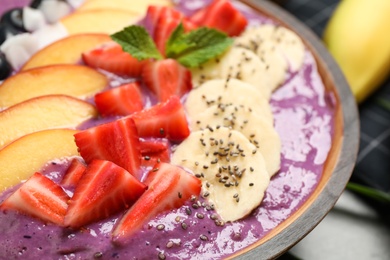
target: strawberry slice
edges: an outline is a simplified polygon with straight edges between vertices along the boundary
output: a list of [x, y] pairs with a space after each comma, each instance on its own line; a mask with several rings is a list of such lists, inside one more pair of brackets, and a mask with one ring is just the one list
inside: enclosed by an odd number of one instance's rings
[[83, 174], [86, 168], [85, 164], [75, 157], [71, 162], [60, 183], [63, 187], [71, 188], [76, 186], [79, 180]]
[[164, 139], [151, 139], [147, 140], [141, 140], [140, 144], [140, 148], [142, 157], [141, 165], [153, 167], [156, 163], [163, 162], [170, 162], [170, 153], [169, 144], [168, 140]]
[[84, 63], [91, 67], [96, 68], [102, 69], [121, 76], [138, 77], [141, 75], [143, 65], [145, 64], [145, 61], [139, 61], [128, 53], [123, 51], [121, 46], [114, 42], [109, 42], [111, 43], [106, 43], [96, 48], [89, 51], [83, 53], [82, 56]]
[[226, 0], [214, 0], [210, 5], [206, 7], [201, 9], [193, 14], [193, 15], [188, 19], [199, 26], [204, 26], [217, 29], [222, 31], [231, 36], [237, 36], [241, 34], [247, 25], [248, 21], [242, 13], [234, 7], [230, 1]]
[[84, 174], [81, 178], [76, 188], [73, 196], [69, 202], [69, 206], [64, 219], [64, 225], [70, 227], [77, 228], [108, 217], [121, 211], [127, 208], [135, 202], [142, 194], [145, 190], [146, 186], [140, 182], [124, 169], [111, 162], [102, 160], [94, 160], [88, 165]]
[[157, 9], [153, 15], [149, 20], [150, 22], [156, 21], [156, 24], [154, 25], [153, 38], [155, 42], [157, 47], [162, 55], [165, 56], [165, 51], [166, 43], [174, 30], [181, 22], [183, 23], [184, 31], [188, 32], [198, 27], [196, 24], [186, 18], [183, 14], [176, 10], [172, 8], [168, 7], [164, 7], [161, 9]]
[[161, 103], [128, 116], [134, 120], [138, 133], [140, 137], [145, 137], [166, 138], [174, 142], [184, 140], [190, 133], [184, 109], [178, 96], [173, 96], [165, 102]]
[[141, 92], [139, 83], [133, 82], [99, 93], [95, 95], [95, 103], [97, 108], [99, 112], [102, 116], [126, 116], [143, 109], [143, 98]]
[[3, 202], [0, 207], [3, 210], [11, 209], [40, 219], [46, 222], [50, 222], [63, 226], [64, 217], [68, 207], [67, 202], [69, 197], [60, 186], [40, 173], [36, 172], [18, 189]]
[[146, 86], [156, 95], [158, 101], [163, 102], [169, 99], [171, 96], [176, 95], [180, 97], [192, 89], [191, 72], [187, 69], [181, 65], [174, 59], [164, 59], [166, 60], [161, 60], [150, 62], [145, 66], [142, 73], [142, 77]]
[[167, 163], [161, 163], [156, 165], [154, 169], [149, 173], [145, 182], [148, 186], [148, 188], [145, 192], [125, 214], [117, 223], [114, 228], [112, 234], [114, 242], [121, 244], [126, 242], [130, 236], [140, 229], [151, 219], [157, 216], [159, 213], [181, 207], [188, 200], [193, 196], [198, 196], [201, 188], [201, 181], [181, 168]]
[[137, 178], [140, 178], [140, 165], [141, 159], [139, 139], [136, 127], [132, 118], [128, 117], [81, 131], [75, 134], [75, 141], [80, 154], [87, 163], [90, 163], [93, 159], [98, 159], [111, 161], [127, 170]]
[[168, 7], [164, 6], [153, 5], [149, 5], [144, 19], [144, 23], [146, 28], [150, 31], [151, 35], [154, 35], [155, 28], [157, 24], [158, 20], [160, 16]]

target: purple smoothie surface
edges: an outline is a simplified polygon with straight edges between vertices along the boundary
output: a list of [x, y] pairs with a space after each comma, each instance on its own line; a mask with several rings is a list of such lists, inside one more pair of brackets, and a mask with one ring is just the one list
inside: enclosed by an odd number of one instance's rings
[[[334, 122], [333, 118], [335, 106], [331, 94], [326, 92], [317, 70], [313, 56], [306, 51], [304, 64], [298, 72], [289, 74], [284, 84], [272, 95], [271, 104], [275, 122], [275, 127], [281, 138], [282, 144], [281, 169], [271, 180], [262, 204], [247, 217], [237, 222], [217, 225], [213, 219], [215, 212], [207, 205], [207, 201], [190, 201], [184, 206], [174, 211], [163, 213], [145, 225], [143, 229], [131, 238], [127, 246], [123, 247], [111, 244], [110, 233], [119, 215], [87, 226], [81, 230], [75, 230], [59, 227], [53, 224], [45, 224], [38, 220], [10, 211], [0, 212], [0, 259], [157, 259], [163, 255], [168, 259], [217, 259], [224, 258], [256, 242], [294, 213], [314, 191], [321, 177], [325, 161], [331, 146]], [[66, 168], [66, 163], [50, 163], [42, 171], [55, 181], [59, 181]], [[178, 5], [179, 9], [187, 13], [204, 5], [209, 0], [181, 0]], [[263, 23], [271, 21], [240, 5], [239, 6], [252, 23]], [[0, 197], [1, 203], [17, 186], [3, 193]], [[156, 227], [163, 224], [163, 230]], [[24, 3], [28, 1], [11, 1]], [[0, 12], [4, 11], [1, 5]]]

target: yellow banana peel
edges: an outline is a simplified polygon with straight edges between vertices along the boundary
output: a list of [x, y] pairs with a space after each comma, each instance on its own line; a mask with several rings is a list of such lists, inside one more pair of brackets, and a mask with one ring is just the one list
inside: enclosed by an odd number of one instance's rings
[[323, 37], [324, 43], [339, 65], [351, 87], [352, 91], [358, 102], [362, 101], [378, 88], [383, 81], [390, 75], [390, 0], [342, 0], [327, 25]]

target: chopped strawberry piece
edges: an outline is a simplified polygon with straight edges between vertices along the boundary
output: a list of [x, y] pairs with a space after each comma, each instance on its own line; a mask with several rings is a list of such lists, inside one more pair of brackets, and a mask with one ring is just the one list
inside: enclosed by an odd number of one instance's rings
[[152, 218], [156, 217], [159, 213], [181, 207], [188, 200], [193, 196], [198, 196], [201, 189], [201, 181], [181, 168], [167, 163], [161, 163], [156, 165], [154, 169], [149, 174], [145, 182], [148, 186], [148, 188], [145, 192], [117, 223], [113, 230], [112, 234], [114, 242], [123, 243], [133, 234], [137, 231]]
[[102, 160], [94, 160], [88, 165], [84, 174], [81, 178], [76, 188], [73, 196], [69, 202], [69, 206], [64, 219], [64, 225], [70, 227], [77, 228], [108, 217], [121, 211], [127, 208], [135, 202], [142, 194], [145, 190], [146, 186], [140, 182], [124, 169], [111, 162]]
[[174, 30], [181, 22], [183, 23], [184, 31], [189, 33], [189, 31], [197, 28], [198, 26], [194, 23], [186, 18], [183, 14], [176, 10], [172, 8], [168, 7], [164, 7], [161, 9], [156, 10], [153, 17], [148, 20], [157, 22], [154, 26], [153, 37], [157, 47], [162, 55], [165, 56], [165, 51], [166, 43]]
[[133, 114], [129, 116], [134, 120], [138, 133], [140, 137], [145, 137], [166, 138], [172, 141], [183, 141], [190, 133], [185, 112], [180, 100], [177, 96], [173, 96], [165, 102], [161, 103], [149, 108]]
[[141, 92], [139, 83], [133, 82], [99, 93], [95, 95], [95, 103], [97, 108], [99, 112], [102, 116], [126, 116], [143, 109], [143, 98]]
[[3, 202], [0, 207], [3, 210], [11, 209], [40, 219], [46, 222], [51, 222], [59, 225], [63, 225], [64, 217], [68, 207], [67, 203], [69, 199], [69, 197], [60, 186], [38, 172], [33, 175], [18, 189]]
[[86, 168], [86, 165], [78, 159], [74, 158], [71, 162], [60, 183], [63, 187], [75, 187], [83, 174]]
[[121, 46], [114, 42], [110, 42], [89, 51], [83, 53], [82, 56], [84, 63], [91, 67], [96, 68], [102, 69], [121, 76], [138, 77], [141, 75], [142, 68], [146, 61], [139, 61], [128, 53], [123, 51]]
[[149, 140], [141, 140], [140, 145], [141, 149], [140, 147], [142, 158], [141, 165], [153, 167], [156, 163], [163, 162], [170, 162], [170, 153], [169, 144], [168, 140], [164, 139], [151, 139]]
[[189, 19], [193, 22], [199, 26], [204, 26], [217, 29], [222, 31], [231, 36], [237, 36], [241, 34], [245, 28], [247, 26], [248, 22], [244, 15], [240, 11], [236, 9], [230, 1], [226, 0], [214, 0], [210, 5], [206, 7], [201, 9], [192, 15]]
[[181, 65], [175, 60], [171, 59], [164, 59], [166, 60], [161, 60], [150, 62], [146, 65], [143, 70], [142, 77], [146, 86], [156, 95], [157, 99], [161, 102], [168, 100], [171, 96], [176, 95], [180, 97], [192, 89], [191, 72], [187, 69]]
[[137, 178], [139, 178], [141, 157], [140, 150], [139, 138], [136, 127], [132, 118], [125, 118], [84, 130], [75, 134], [75, 141], [80, 154], [88, 164], [95, 159], [108, 160], [124, 168]]
[[158, 20], [160, 16], [168, 7], [164, 6], [153, 5], [149, 5], [147, 10], [146, 15], [144, 19], [145, 26], [150, 30], [152, 36], [153, 35], [154, 35], [155, 28], [157, 24]]

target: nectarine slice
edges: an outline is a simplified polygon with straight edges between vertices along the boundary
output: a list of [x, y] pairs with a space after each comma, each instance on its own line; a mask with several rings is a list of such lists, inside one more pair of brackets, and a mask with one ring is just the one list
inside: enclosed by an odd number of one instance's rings
[[108, 8], [125, 10], [130, 11], [136, 13], [140, 15], [145, 15], [148, 6], [151, 5], [168, 6], [172, 6], [172, 1], [168, 0], [145, 0], [141, 1], [127, 0], [86, 0], [76, 11], [81, 11], [99, 9]]
[[34, 54], [24, 65], [21, 70], [25, 70], [37, 67], [56, 64], [77, 64], [81, 59], [81, 54], [105, 42], [111, 41], [111, 38], [106, 34], [80, 34], [78, 35], [73, 35], [59, 40], [53, 43]]
[[33, 133], [22, 137], [11, 143], [0, 151], [0, 192], [29, 178], [34, 172], [39, 171], [47, 163], [56, 159], [62, 159], [78, 155], [77, 147], [74, 141], [74, 135], [78, 130], [62, 129], [53, 129]]
[[86, 66], [76, 65], [50, 65], [20, 72], [5, 80], [0, 87], [0, 108], [5, 108], [34, 97], [53, 94], [62, 94], [77, 97], [83, 99], [91, 96], [104, 89], [108, 84], [108, 80], [105, 75], [93, 69]]
[[47, 95], [30, 99], [12, 106], [7, 109], [0, 112], [0, 149], [11, 142], [24, 135], [42, 130], [57, 128], [75, 128], [81, 123], [98, 115], [97, 111], [93, 105], [85, 101], [65, 95]]
[[65, 27], [70, 35], [76, 34], [87, 33], [104, 33], [111, 34], [121, 30], [125, 27], [136, 23], [140, 19], [139, 14], [132, 12], [122, 10], [114, 9], [100, 9], [96, 10], [89, 10], [81, 12], [75, 12], [61, 19], [61, 22]]

